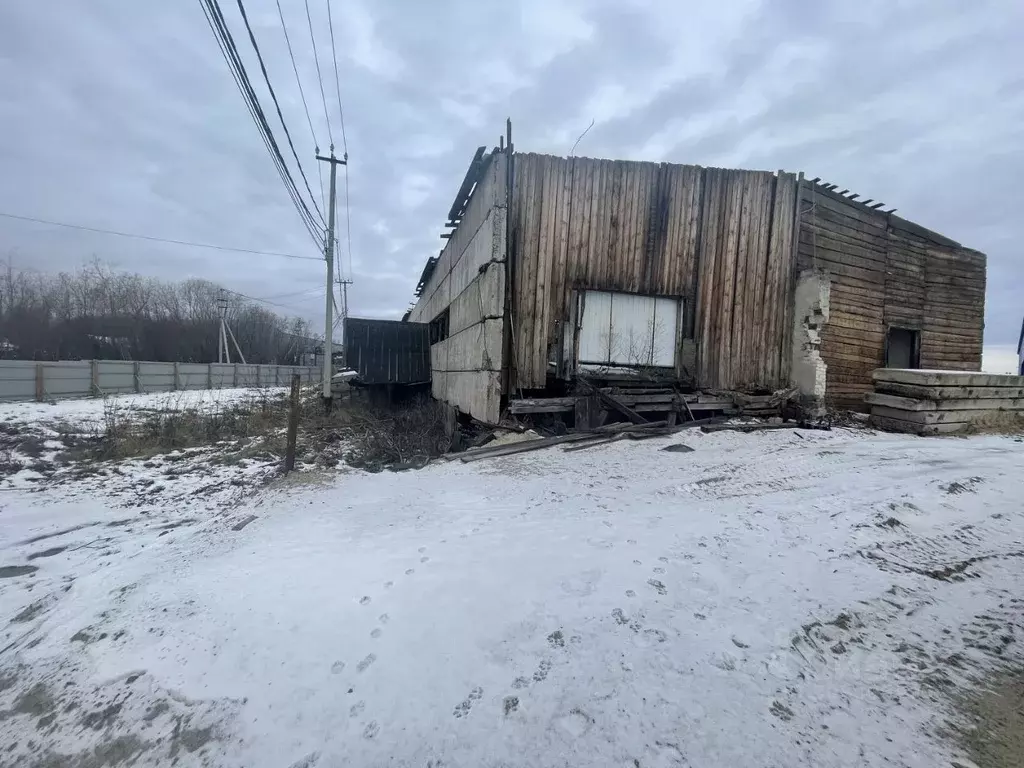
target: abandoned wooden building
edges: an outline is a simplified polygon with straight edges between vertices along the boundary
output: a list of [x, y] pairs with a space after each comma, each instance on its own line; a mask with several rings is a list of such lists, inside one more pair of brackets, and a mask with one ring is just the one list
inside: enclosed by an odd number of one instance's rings
[[833, 184], [794, 173], [735, 170], [675, 164], [558, 157], [518, 152], [503, 141], [501, 147], [477, 152], [449, 214], [442, 251], [425, 265], [407, 321], [423, 324], [429, 344], [433, 396], [491, 424], [524, 398], [561, 395], [548, 410], [573, 409], [569, 397], [580, 379], [657, 380], [680, 392], [766, 392], [794, 387], [804, 399], [858, 409], [872, 386], [872, 370], [883, 367], [979, 370], [981, 361], [986, 257]]

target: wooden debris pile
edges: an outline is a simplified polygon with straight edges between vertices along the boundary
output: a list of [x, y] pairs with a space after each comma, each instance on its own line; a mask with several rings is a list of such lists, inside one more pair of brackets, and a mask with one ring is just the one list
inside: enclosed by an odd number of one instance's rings
[[511, 455], [561, 445], [565, 446], [563, 450], [572, 451], [579, 450], [622, 440], [642, 440], [674, 434], [686, 429], [704, 426], [724, 421], [720, 416], [715, 418], [699, 419], [676, 425], [670, 425], [667, 420], [637, 424], [630, 422], [612, 424], [587, 430], [495, 446], [487, 446], [468, 450], [458, 455], [459, 460], [466, 463], [488, 458]]
[[1018, 376], [969, 372], [898, 369], [878, 369], [873, 374], [875, 392], [865, 395], [865, 402], [871, 406], [871, 424], [884, 430], [924, 435], [952, 434], [983, 430], [1011, 430], [1024, 429], [1024, 376]]

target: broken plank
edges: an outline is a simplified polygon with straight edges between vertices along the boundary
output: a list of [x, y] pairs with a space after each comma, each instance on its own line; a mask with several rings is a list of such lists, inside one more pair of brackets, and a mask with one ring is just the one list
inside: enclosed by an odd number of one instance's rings
[[516, 414], [537, 413], [570, 412], [575, 409], [576, 397], [554, 397], [550, 398], [537, 398], [510, 400], [509, 409], [511, 413]]
[[585, 379], [580, 378], [579, 382], [585, 388], [598, 396], [604, 405], [619, 412], [635, 424], [640, 424], [647, 423], [648, 420], [626, 405], [618, 398], [606, 392], [602, 391]]

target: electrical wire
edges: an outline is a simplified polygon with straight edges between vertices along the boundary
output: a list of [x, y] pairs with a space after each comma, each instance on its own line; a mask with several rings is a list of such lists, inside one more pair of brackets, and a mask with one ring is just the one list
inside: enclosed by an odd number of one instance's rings
[[172, 239], [134, 233], [130, 233], [88, 226], [0, 212], [1, 217], [97, 233], [157, 242], [225, 251], [316, 261], [321, 261], [323, 257], [305, 256], [280, 252], [273, 252]]
[[314, 197], [304, 170], [298, 156], [289, 130], [283, 116], [276, 94], [270, 81], [266, 66], [252, 29], [242, 0], [236, 0], [241, 15], [259, 64], [260, 69], [274, 105], [287, 141], [311, 199], [312, 204], [318, 215], [322, 224], [326, 225], [322, 211], [316, 206]]
[[323, 236], [322, 231], [299, 192], [285, 162], [282, 154], [246, 72], [231, 34], [224, 19], [218, 0], [200, 0], [201, 6], [230, 72], [267, 149], [278, 173], [307, 230], [313, 239], [319, 250], [323, 250]]
[[329, 114], [325, 94], [313, 28], [309, 7], [309, 1], [305, 0], [305, 7], [316, 67], [318, 80], [329, 134], [332, 140], [331, 148], [333, 151], [333, 132], [331, 128]]
[[[315, 135], [312, 122], [297, 66], [280, 2], [280, 0], [276, 0], [277, 8], [289, 55], [292, 65], [305, 114], [316, 154], [319, 154], [319, 145]], [[323, 176], [321, 164], [317, 160], [316, 165], [318, 173], [321, 201], [323, 209], [326, 210], [327, 206], [324, 190]]]
[[337, 60], [330, 0], [327, 0], [327, 6], [331, 45], [336, 87], [336, 96], [337, 96], [341, 130], [343, 142], [343, 150], [347, 161], [347, 139], [345, 127], [343, 107], [340, 91], [340, 80]]
[[228, 289], [222, 289], [229, 293], [253, 301], [264, 304], [285, 309], [292, 311], [296, 311], [298, 308], [270, 300], [252, 296], [236, 291]]
[[205, 15], [228, 67], [251, 116], [271, 157], [277, 171], [304, 225], [320, 250], [324, 246], [320, 229], [304, 204], [288, 172], [261, 108], [249, 81], [225, 23], [216, 0], [200, 0]]
[[349, 270], [348, 275], [350, 281], [353, 277], [352, 256], [351, 221], [349, 199], [349, 178], [348, 165], [346, 161], [345, 170], [345, 208], [347, 249]]
[[320, 247], [315, 221], [299, 200], [298, 193], [288, 173], [265, 119], [261, 108], [249, 81], [219, 7], [214, 0], [199, 0], [206, 18], [240, 93], [282, 180], [308, 231]]

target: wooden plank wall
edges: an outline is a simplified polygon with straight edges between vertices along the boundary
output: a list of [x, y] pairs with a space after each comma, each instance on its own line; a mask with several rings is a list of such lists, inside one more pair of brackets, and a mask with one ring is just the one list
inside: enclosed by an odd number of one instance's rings
[[513, 355], [512, 388], [543, 389], [561, 325], [567, 322], [569, 297], [574, 289], [599, 289], [685, 298], [683, 336], [698, 341], [697, 370], [685, 372], [701, 387], [741, 389], [783, 387], [788, 381], [789, 296], [792, 289], [792, 242], [797, 180], [793, 174], [726, 170], [684, 165], [569, 158], [516, 153], [511, 235], [513, 252]]
[[980, 367], [984, 309], [985, 256], [902, 219], [851, 200], [819, 184], [808, 182], [801, 187], [797, 270], [816, 268], [830, 273], [830, 318], [822, 333], [821, 357], [827, 365], [827, 398], [838, 407], [863, 407], [863, 396], [873, 390], [872, 371], [885, 365], [885, 338], [890, 325], [921, 330], [921, 367], [977, 371]]
[[506, 155], [496, 152], [473, 193], [462, 219], [446, 243], [435, 270], [410, 314], [410, 321], [428, 323], [445, 310], [449, 310], [448, 337], [431, 345], [431, 381], [433, 396], [485, 422], [496, 423], [500, 417], [501, 381], [506, 280]]

